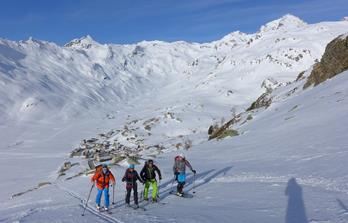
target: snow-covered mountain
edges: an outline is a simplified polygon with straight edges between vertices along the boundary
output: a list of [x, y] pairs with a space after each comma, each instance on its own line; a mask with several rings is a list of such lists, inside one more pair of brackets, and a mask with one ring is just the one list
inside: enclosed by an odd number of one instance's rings
[[[154, 41], [129, 45], [99, 44], [89, 36], [74, 40], [62, 47], [52, 43], [32, 39], [18, 42], [0, 39], [0, 113], [0, 161], [1, 170], [11, 169], [1, 174], [0, 195], [5, 201], [0, 204], [0, 222], [205, 222], [284, 222], [288, 223], [347, 222], [348, 218], [346, 205], [348, 200], [347, 173], [343, 164], [346, 159], [347, 105], [347, 70], [313, 88], [303, 89], [314, 68], [313, 64], [321, 59], [327, 44], [339, 35], [348, 32], [348, 21], [308, 24], [290, 14], [261, 27], [256, 34], [234, 32], [217, 41], [209, 43], [166, 42]], [[87, 218], [79, 214], [89, 186], [87, 177], [82, 175], [88, 166], [86, 159], [79, 157], [69, 157], [71, 151], [86, 137], [98, 137], [109, 143], [118, 142], [143, 158], [155, 156], [164, 176], [160, 191], [161, 205], [145, 205], [148, 211], [144, 212], [124, 209], [124, 187], [118, 180], [116, 191], [116, 203], [112, 215], [94, 212], [91, 200]], [[185, 154], [198, 171], [195, 190], [192, 176], [188, 176], [187, 192], [198, 191], [192, 199], [180, 200], [169, 193], [172, 189], [172, 159], [177, 149], [190, 148]], [[232, 127], [238, 131], [239, 136], [217, 141], [207, 141], [207, 128], [214, 123], [220, 125], [238, 114], [240, 118]], [[264, 92], [272, 101], [267, 109], [259, 108], [244, 112]], [[119, 181], [124, 169], [125, 161], [111, 167]], [[70, 162], [70, 170], [58, 178], [59, 170], [64, 162]]]
[[[268, 79], [273, 83], [285, 83], [293, 79], [301, 71], [307, 69], [322, 55], [325, 45], [336, 36], [347, 30], [348, 25], [346, 21], [321, 23], [309, 25], [293, 15], [287, 15], [261, 27], [259, 32], [252, 34], [234, 32], [217, 41], [202, 44], [182, 42], [165, 43], [160, 41], [142, 42], [131, 45], [100, 44], [88, 36], [74, 40], [61, 47], [53, 43], [32, 39], [17, 42], [0, 39], [0, 70], [1, 96], [0, 100], [1, 123], [8, 119], [23, 120], [40, 119], [58, 115], [63, 119], [93, 111], [100, 111], [100, 106], [111, 111], [123, 102], [148, 94], [171, 98], [173, 89], [177, 89], [178, 98], [186, 98], [191, 95], [209, 98], [228, 107], [239, 106], [243, 108], [264, 91], [261, 87], [262, 82]], [[56, 111], [53, 115], [52, 110]]]

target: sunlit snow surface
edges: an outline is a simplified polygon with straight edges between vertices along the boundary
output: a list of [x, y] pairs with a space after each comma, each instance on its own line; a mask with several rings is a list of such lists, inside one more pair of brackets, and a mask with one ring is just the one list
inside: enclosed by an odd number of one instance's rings
[[[265, 223], [274, 222], [299, 223], [348, 222], [348, 174], [346, 165], [347, 155], [348, 71], [318, 86], [302, 91], [304, 80], [285, 86], [287, 82], [295, 80], [299, 72], [309, 69], [316, 59], [320, 59], [328, 42], [348, 30], [348, 21], [330, 22], [309, 25], [289, 16], [263, 26], [258, 34], [233, 33], [216, 42], [202, 44], [179, 42], [171, 43], [157, 42], [142, 42], [136, 45], [102, 45], [87, 37], [69, 47], [60, 47], [52, 43], [34, 40], [19, 42], [0, 40], [0, 177], [0, 222], [218, 222]], [[180, 121], [160, 122], [152, 131], [152, 136], [145, 140], [151, 144], [182, 135], [193, 140], [195, 146], [185, 154], [197, 171], [195, 195], [192, 190], [193, 176], [189, 175], [186, 190], [194, 198], [181, 198], [168, 194], [172, 189], [172, 164], [175, 151], [168, 151], [155, 160], [165, 176], [160, 189], [161, 204], [147, 205], [147, 211], [126, 209], [124, 205], [124, 185], [120, 180], [125, 167], [116, 167], [112, 169], [117, 178], [116, 203], [111, 215], [94, 212], [94, 190], [86, 214], [82, 217], [82, 200], [86, 199], [90, 186], [88, 177], [80, 177], [67, 181], [57, 180], [57, 171], [80, 140], [121, 126], [134, 119], [144, 120], [161, 116], [168, 111], [173, 112]], [[267, 84], [284, 85], [273, 92], [274, 101], [268, 109], [254, 112], [252, 121], [237, 125], [240, 136], [219, 141], [206, 142], [208, 126], [246, 108], [265, 90], [261, 85], [265, 79]], [[11, 195], [36, 187], [38, 183], [46, 181], [54, 183], [11, 199]], [[295, 93], [287, 94], [297, 86]], [[71, 170], [77, 172], [79, 165]]]

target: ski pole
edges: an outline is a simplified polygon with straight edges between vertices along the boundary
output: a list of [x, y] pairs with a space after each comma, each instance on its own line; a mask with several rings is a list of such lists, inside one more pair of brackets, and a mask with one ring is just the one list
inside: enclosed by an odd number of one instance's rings
[[171, 185], [172, 190], [171, 190], [170, 194], [172, 194], [174, 191], [174, 187], [173, 187], [176, 177], [175, 175], [174, 175]]
[[112, 185], [113, 189], [113, 199], [112, 204], [114, 205], [115, 204], [114, 199], [115, 189], [115, 185]]
[[125, 191], [125, 209], [127, 206], [127, 202], [126, 204], [127, 196], [127, 191]]
[[158, 185], [157, 194], [156, 196], [159, 200], [160, 197], [159, 196], [160, 192], [159, 194], [160, 189], [161, 181], [159, 178], [159, 182]]
[[84, 216], [86, 208], [87, 208], [87, 206], [91, 193], [94, 186], [94, 183], [91, 187], [90, 191], [89, 192], [87, 200], [83, 211], [82, 216]]
[[193, 194], [195, 194], [196, 193], [195, 188], [195, 176], [196, 174], [194, 172], [193, 181]]
[[145, 188], [145, 186], [141, 192], [140, 197], [140, 201], [143, 200], [143, 196]]

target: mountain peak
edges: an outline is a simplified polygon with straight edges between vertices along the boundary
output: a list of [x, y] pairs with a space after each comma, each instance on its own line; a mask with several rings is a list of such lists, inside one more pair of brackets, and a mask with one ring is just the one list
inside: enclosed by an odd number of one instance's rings
[[94, 40], [90, 35], [87, 35], [77, 39], [74, 39], [68, 43], [63, 46], [68, 47], [78, 47], [89, 48], [93, 45], [99, 45], [99, 43]]
[[235, 31], [233, 32], [228, 34], [221, 38], [220, 40], [214, 41], [211, 43], [216, 43], [220, 45], [239, 44], [237, 43], [246, 42], [248, 38], [248, 34], [239, 31]]
[[230, 33], [224, 36], [221, 40], [226, 41], [234, 40], [242, 38], [244, 38], [247, 34], [244, 33], [239, 31], [235, 31], [235, 32]]
[[303, 27], [307, 25], [304, 21], [299, 18], [295, 16], [290, 14], [287, 14], [282, 17], [276, 20], [269, 22], [265, 25], [260, 28], [261, 33], [262, 32], [265, 32], [273, 30], [276, 30], [284, 28], [298, 28]]

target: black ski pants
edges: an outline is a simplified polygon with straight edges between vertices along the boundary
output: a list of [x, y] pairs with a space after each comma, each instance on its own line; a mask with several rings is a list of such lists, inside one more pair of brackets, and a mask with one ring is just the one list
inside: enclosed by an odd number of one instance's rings
[[138, 205], [138, 196], [137, 187], [137, 183], [133, 184], [129, 184], [129, 186], [127, 183], [126, 190], [127, 188], [126, 199], [126, 203], [129, 204], [130, 204], [130, 198], [132, 189], [133, 189], [134, 201], [135, 204]]

